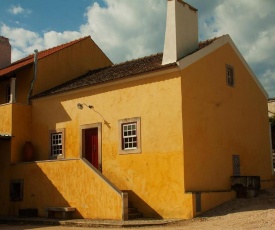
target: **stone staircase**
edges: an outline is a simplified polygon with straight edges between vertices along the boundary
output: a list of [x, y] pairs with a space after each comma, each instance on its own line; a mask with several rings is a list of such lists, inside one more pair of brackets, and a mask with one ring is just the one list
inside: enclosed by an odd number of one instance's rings
[[133, 207], [132, 203], [130, 202], [128, 202], [128, 218], [129, 220], [141, 218], [143, 217], [143, 214], [139, 212], [138, 212], [137, 208]]

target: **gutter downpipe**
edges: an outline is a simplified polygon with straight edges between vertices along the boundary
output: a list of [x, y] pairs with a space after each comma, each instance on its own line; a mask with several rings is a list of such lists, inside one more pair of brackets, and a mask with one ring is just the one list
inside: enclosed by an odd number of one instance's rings
[[36, 48], [34, 51], [34, 69], [33, 78], [31, 82], [30, 89], [28, 96], [28, 104], [30, 104], [30, 98], [32, 95], [32, 93], [35, 81], [36, 81], [37, 75], [37, 61], [38, 51]]

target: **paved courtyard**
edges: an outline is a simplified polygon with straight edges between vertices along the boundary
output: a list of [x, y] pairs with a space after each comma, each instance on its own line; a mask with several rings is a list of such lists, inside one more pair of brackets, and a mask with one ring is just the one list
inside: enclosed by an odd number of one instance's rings
[[[66, 222], [61, 222], [62, 225], [71, 225], [69, 226], [61, 226], [31, 225], [26, 225], [24, 221], [18, 222], [15, 225], [0, 224], [0, 229], [3, 230], [68, 230], [78, 230], [109, 229], [114, 230], [123, 229], [128, 230], [139, 229], [143, 230], [156, 229], [171, 230], [190, 229], [198, 230], [239, 229], [275, 229], [275, 189], [270, 189], [263, 192], [256, 198], [242, 199], [237, 199], [226, 203], [205, 213], [199, 217], [189, 220], [176, 221], [176, 220], [167, 221], [157, 220], [158, 221], [150, 220], [143, 220], [119, 222], [111, 221], [76, 220]], [[12, 224], [12, 220], [8, 222]], [[153, 226], [145, 226], [149, 224]]]

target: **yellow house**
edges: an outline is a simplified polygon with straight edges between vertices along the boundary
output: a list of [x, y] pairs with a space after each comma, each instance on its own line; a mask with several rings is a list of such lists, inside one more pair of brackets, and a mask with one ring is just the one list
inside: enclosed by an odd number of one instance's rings
[[[267, 113], [267, 94], [229, 36], [227, 35], [198, 43], [198, 32], [197, 9], [180, 0], [169, 0], [167, 4], [167, 19], [164, 52], [114, 65], [108, 59], [89, 37], [68, 44], [67, 51], [62, 58], [68, 61], [75, 55], [83, 56], [83, 60], [69, 66], [78, 70], [73, 71], [62, 61], [57, 62], [54, 56], [48, 55], [44, 69], [38, 53], [37, 78], [34, 82], [32, 92], [29, 97], [18, 96], [25, 91], [25, 96], [35, 68], [35, 62], [21, 69], [13, 69], [14, 64], [0, 70], [0, 79], [1, 87], [10, 81], [10, 99], [17, 95], [22, 101], [11, 101], [0, 106], [0, 134], [1, 175], [3, 179], [0, 183], [1, 195], [1, 215], [17, 215], [20, 209], [38, 209], [38, 216], [45, 216], [46, 207], [75, 207], [73, 218], [113, 219], [126, 219], [138, 216], [137, 211], [145, 217], [160, 218], [192, 218], [200, 213], [236, 197], [236, 193], [232, 188], [232, 176], [259, 177], [262, 189], [274, 186], [274, 180], [271, 156], [269, 124]], [[22, 158], [22, 149], [26, 141], [31, 141], [34, 151], [33, 158]], [[83, 46], [87, 56], [80, 55], [83, 40], [91, 45], [89, 50]], [[22, 89], [19, 90], [19, 71], [29, 84], [22, 80]], [[73, 45], [77, 46], [74, 55], [70, 55]], [[18, 90], [11, 87], [15, 78]], [[63, 49], [53, 52], [58, 55]], [[85, 67], [82, 62], [89, 62]]]

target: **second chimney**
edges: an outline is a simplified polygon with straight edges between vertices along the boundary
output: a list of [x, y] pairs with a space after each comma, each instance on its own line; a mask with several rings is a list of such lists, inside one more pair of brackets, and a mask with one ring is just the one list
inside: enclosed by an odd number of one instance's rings
[[165, 39], [162, 65], [167, 64], [175, 62], [187, 55], [197, 50], [198, 46], [198, 18], [197, 9], [188, 4], [181, 0], [167, 0], [167, 13], [166, 28]]
[[0, 69], [4, 68], [10, 65], [11, 63], [11, 46], [9, 42], [9, 39], [2, 36], [0, 36]]

